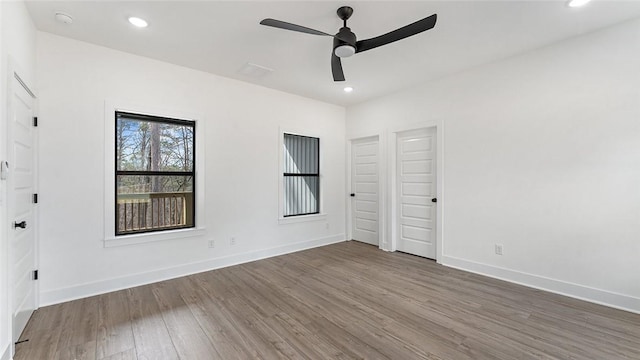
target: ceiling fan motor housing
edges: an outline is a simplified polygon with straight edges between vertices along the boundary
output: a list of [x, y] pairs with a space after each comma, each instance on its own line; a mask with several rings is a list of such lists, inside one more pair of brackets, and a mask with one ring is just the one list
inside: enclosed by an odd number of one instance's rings
[[350, 56], [354, 54], [356, 50], [356, 35], [347, 27], [342, 27], [339, 31], [334, 38], [333, 43], [333, 50], [335, 54], [339, 57], [346, 57]]

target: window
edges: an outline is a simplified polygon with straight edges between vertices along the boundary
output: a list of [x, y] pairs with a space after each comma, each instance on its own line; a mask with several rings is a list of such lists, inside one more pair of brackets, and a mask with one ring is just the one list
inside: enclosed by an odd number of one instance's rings
[[176, 229], [191, 228], [195, 226], [195, 121], [182, 120], [115, 111], [115, 235], [122, 235]]
[[290, 134], [285, 133], [283, 141], [283, 169], [283, 190], [284, 195], [283, 216], [286, 217], [314, 214], [318, 214], [320, 209], [319, 198], [319, 138], [310, 137]]

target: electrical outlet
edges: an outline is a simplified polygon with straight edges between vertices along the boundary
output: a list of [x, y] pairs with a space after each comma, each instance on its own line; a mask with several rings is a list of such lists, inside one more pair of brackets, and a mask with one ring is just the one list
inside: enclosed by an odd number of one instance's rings
[[499, 255], [503, 255], [503, 245], [501, 244], [495, 244], [495, 254]]
[[210, 248], [214, 248], [215, 246], [215, 241], [213, 240], [209, 240], [208, 243], [208, 247]]
[[231, 237], [230, 240], [230, 245], [236, 245], [236, 239], [235, 237]]

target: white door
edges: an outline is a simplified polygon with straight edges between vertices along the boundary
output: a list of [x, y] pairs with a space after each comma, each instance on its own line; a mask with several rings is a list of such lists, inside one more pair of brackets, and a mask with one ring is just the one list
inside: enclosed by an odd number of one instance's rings
[[9, 249], [11, 269], [12, 303], [13, 342], [17, 341], [32, 313], [36, 307], [36, 294], [33, 273], [35, 266], [35, 242], [34, 223], [35, 219], [33, 199], [35, 175], [34, 162], [33, 97], [14, 77], [11, 89], [10, 97], [8, 123], [9, 170], [8, 181], [8, 217]]
[[352, 215], [352, 239], [378, 246], [379, 242], [378, 221], [379, 217], [378, 210], [378, 138], [369, 138], [365, 139], [352, 141], [351, 177]]
[[397, 200], [398, 218], [397, 250], [424, 257], [435, 259], [436, 251], [436, 198], [436, 135], [435, 128], [427, 128], [398, 134], [397, 143]]

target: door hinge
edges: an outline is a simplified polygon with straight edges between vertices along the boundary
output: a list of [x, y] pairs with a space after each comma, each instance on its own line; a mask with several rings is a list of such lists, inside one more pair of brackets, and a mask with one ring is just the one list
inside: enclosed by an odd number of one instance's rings
[[38, 194], [36, 193], [34, 194], [33, 195], [33, 203], [37, 204], [38, 202]]
[[38, 274], [39, 276], [38, 272], [39, 272], [38, 270], [34, 270], [33, 273], [33, 280], [38, 280]]
[[38, 126], [38, 117], [33, 117], [33, 126], [36, 127]]
[[2, 180], [6, 180], [8, 176], [9, 169], [9, 165], [8, 162], [3, 160], [3, 161], [0, 162], [0, 179]]

